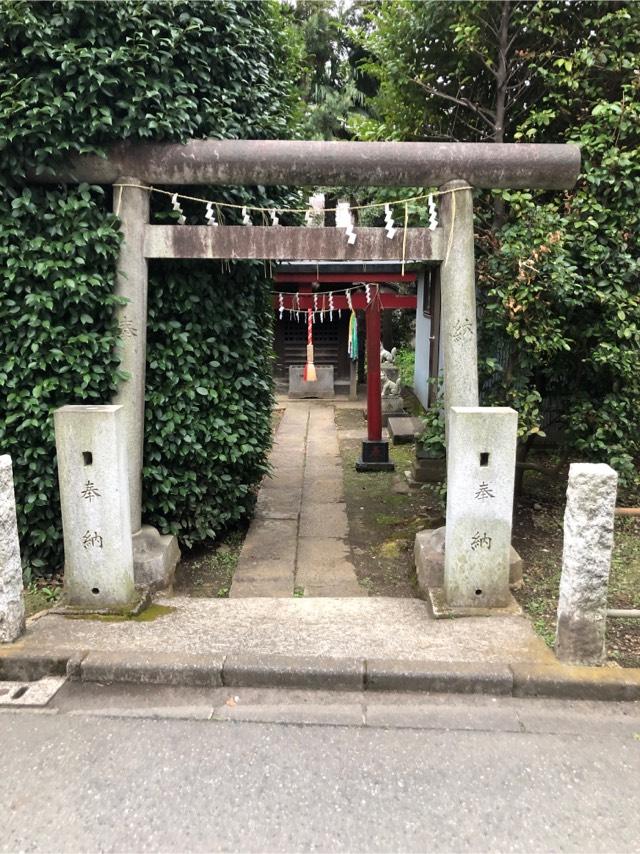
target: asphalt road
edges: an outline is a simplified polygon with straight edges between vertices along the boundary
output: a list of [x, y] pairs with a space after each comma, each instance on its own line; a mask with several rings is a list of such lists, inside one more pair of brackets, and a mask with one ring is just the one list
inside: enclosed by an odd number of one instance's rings
[[[85, 695], [71, 687], [53, 709], [0, 711], [0, 850], [37, 852], [364, 851], [638, 851], [640, 836], [640, 712], [636, 704], [590, 704], [472, 698], [279, 694], [266, 692], [217, 697], [231, 715], [260, 718], [266, 722], [203, 720], [204, 693], [188, 696], [102, 692], [97, 687]], [[315, 720], [315, 725], [285, 722]]]

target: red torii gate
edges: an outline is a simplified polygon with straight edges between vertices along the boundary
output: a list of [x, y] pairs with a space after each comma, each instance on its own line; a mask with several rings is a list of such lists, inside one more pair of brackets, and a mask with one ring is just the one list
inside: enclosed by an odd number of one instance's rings
[[[335, 283], [357, 285], [373, 284], [375, 288], [369, 301], [363, 291], [350, 294], [351, 305], [344, 294], [332, 294], [333, 310], [361, 309], [365, 311], [366, 326], [367, 378], [367, 444], [363, 444], [362, 458], [357, 465], [363, 470], [378, 468], [392, 469], [393, 465], [388, 458], [388, 445], [382, 441], [382, 414], [380, 361], [381, 311], [392, 309], [417, 309], [417, 296], [379, 291], [379, 284], [399, 282], [416, 282], [416, 273], [395, 274], [391, 273], [320, 273], [286, 273], [276, 272], [274, 279], [277, 284], [306, 284], [308, 289], [309, 283]], [[274, 295], [274, 307], [281, 307], [286, 311], [305, 311], [316, 308], [313, 292], [305, 291], [282, 293], [282, 304]]]

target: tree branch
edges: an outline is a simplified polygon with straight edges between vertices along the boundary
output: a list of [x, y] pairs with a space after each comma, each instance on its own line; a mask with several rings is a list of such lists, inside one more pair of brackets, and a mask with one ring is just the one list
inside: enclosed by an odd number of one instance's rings
[[422, 81], [418, 78], [413, 78], [413, 82], [419, 86], [429, 94], [451, 102], [459, 106], [465, 107], [473, 112], [492, 129], [494, 126], [494, 114], [489, 110], [481, 108], [476, 104], [465, 98], [460, 98], [450, 95], [432, 87]]
[[497, 30], [482, 17], [483, 16], [478, 15], [478, 20], [480, 20], [485, 27], [487, 27], [496, 38], [498, 38], [498, 34]]
[[491, 138], [493, 134], [493, 130], [491, 129], [487, 132], [483, 133], [483, 131], [477, 127], [471, 124], [456, 114], [454, 118], [453, 126], [455, 127], [456, 122], [460, 123], [469, 130], [480, 138], [479, 141], [483, 141], [485, 139]]
[[483, 56], [481, 52], [475, 48], [471, 48], [471, 52], [475, 54], [480, 59], [482, 63], [485, 67], [493, 76], [497, 78], [497, 72], [487, 61]]

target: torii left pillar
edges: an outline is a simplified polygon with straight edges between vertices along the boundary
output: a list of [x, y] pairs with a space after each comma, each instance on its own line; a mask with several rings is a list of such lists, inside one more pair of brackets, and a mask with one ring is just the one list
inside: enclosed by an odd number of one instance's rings
[[396, 468], [389, 458], [389, 442], [382, 439], [382, 414], [380, 358], [381, 323], [381, 309], [379, 297], [375, 297], [370, 303], [366, 310], [367, 390], [367, 439], [363, 441], [361, 458], [355, 463], [357, 472], [380, 471], [392, 471]]
[[120, 219], [123, 238], [118, 262], [116, 294], [128, 300], [117, 311], [121, 342], [119, 348], [120, 368], [129, 374], [129, 379], [122, 381], [112, 403], [123, 406], [126, 442], [135, 587], [157, 590], [171, 587], [180, 554], [176, 537], [172, 535], [162, 535], [152, 526], [142, 524], [142, 477], [144, 434], [148, 266], [144, 253], [145, 228], [149, 221], [150, 193], [137, 177], [120, 177], [113, 189], [114, 212]]

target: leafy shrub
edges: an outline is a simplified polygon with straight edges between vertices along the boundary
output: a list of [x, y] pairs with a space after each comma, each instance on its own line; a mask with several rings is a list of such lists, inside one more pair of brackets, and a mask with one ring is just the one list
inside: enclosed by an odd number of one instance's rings
[[118, 361], [114, 352], [117, 332], [114, 319], [114, 265], [121, 240], [114, 217], [103, 213], [101, 189], [82, 186], [68, 192], [26, 188], [13, 198], [11, 208], [0, 208], [0, 324], [3, 332], [0, 353], [0, 450], [12, 456], [24, 564], [39, 569], [59, 561], [61, 537], [52, 411], [64, 403], [101, 403], [111, 398], [118, 376]]
[[415, 364], [415, 350], [412, 348], [402, 348], [397, 351], [395, 362], [399, 369], [399, 377], [404, 387], [411, 388], [413, 387]]
[[149, 311], [145, 464], [144, 471], [145, 499], [143, 510], [147, 519], [163, 530], [176, 532], [187, 545], [214, 537], [219, 530], [243, 518], [253, 506], [253, 486], [266, 470], [266, 450], [270, 447], [272, 387], [271, 370], [272, 322], [271, 289], [264, 283], [262, 265], [247, 263], [234, 265], [232, 273], [212, 287], [211, 270], [201, 264], [173, 263], [160, 265], [152, 270]]
[[[292, 99], [289, 49], [278, 3], [229, 0], [203, 4], [127, 2], [2, 3], [0, 10], [4, 46], [0, 61], [0, 179], [10, 206], [0, 211], [0, 322], [4, 338], [0, 354], [0, 451], [12, 454], [23, 560], [27, 574], [57, 569], [62, 553], [51, 411], [62, 404], [107, 402], [121, 377], [115, 357], [114, 280], [120, 236], [107, 194], [97, 187], [24, 188], [22, 180], [29, 169], [42, 169], [71, 153], [102, 152], [108, 143], [125, 139], [183, 141], [189, 137], [264, 138], [286, 136]], [[223, 277], [217, 264], [153, 267], [149, 285], [148, 403], [146, 416], [145, 509], [148, 520], [192, 543], [214, 535], [249, 509], [251, 488], [263, 470], [268, 446], [270, 322], [267, 281], [259, 266], [237, 264]], [[233, 198], [252, 199], [250, 192], [226, 190]]]
[[442, 408], [436, 405], [429, 408], [422, 417], [422, 421], [424, 429], [418, 440], [421, 449], [421, 453], [426, 457], [432, 459], [437, 459], [445, 457], [446, 453], [445, 428], [444, 412]]

